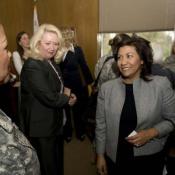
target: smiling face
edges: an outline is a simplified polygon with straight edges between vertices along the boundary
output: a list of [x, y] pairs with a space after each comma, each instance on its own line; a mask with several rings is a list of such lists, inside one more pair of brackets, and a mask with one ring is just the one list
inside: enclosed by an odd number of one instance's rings
[[7, 78], [9, 74], [9, 70], [10, 58], [11, 54], [7, 49], [7, 41], [5, 33], [3, 28], [1, 24], [0, 27], [0, 84], [2, 84], [6, 78], [6, 76]]
[[53, 58], [56, 54], [59, 46], [59, 43], [58, 38], [56, 33], [50, 32], [45, 32], [41, 39], [40, 43], [39, 41], [38, 49], [40, 52], [42, 58], [45, 59], [49, 59]]
[[134, 80], [140, 77], [141, 70], [143, 63], [143, 59], [142, 61], [136, 50], [134, 46], [124, 46], [119, 49], [117, 61], [118, 67], [120, 71], [124, 81], [127, 84], [133, 83]]
[[29, 37], [27, 33], [24, 33], [21, 37], [19, 43], [23, 49], [28, 48], [29, 48], [29, 41], [30, 43]]

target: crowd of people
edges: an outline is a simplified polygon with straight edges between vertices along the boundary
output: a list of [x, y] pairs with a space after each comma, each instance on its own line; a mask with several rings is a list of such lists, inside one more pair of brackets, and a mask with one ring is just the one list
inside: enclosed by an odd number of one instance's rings
[[[93, 86], [94, 80], [87, 63], [83, 50], [77, 43], [73, 29], [62, 30], [51, 24], [42, 24], [34, 34], [30, 37], [28, 33], [24, 31], [18, 33], [16, 39], [17, 48], [12, 54], [12, 58], [19, 82], [18, 101], [18, 121], [15, 125], [7, 115], [7, 112], [0, 109], [0, 150], [5, 150], [0, 152], [1, 162], [0, 174], [23, 174], [27, 175], [31, 174], [36, 175], [64, 175], [64, 139], [68, 142], [72, 141], [73, 125], [75, 128], [75, 133], [78, 140], [84, 141], [86, 133], [84, 119], [84, 112], [87, 106], [89, 95], [89, 87]], [[97, 95], [97, 107], [95, 119], [94, 141], [96, 160], [97, 172], [101, 175], [127, 174], [144, 175], [152, 174], [157, 175], [162, 175], [166, 166], [167, 175], [174, 175], [175, 171], [173, 167], [175, 162], [175, 136], [174, 132], [175, 120], [175, 68], [172, 66], [175, 59], [175, 44], [172, 45], [172, 53], [162, 65], [154, 63], [154, 55], [150, 41], [135, 34], [130, 35], [123, 33], [119, 33], [108, 42], [111, 47], [111, 52], [98, 59], [95, 68], [94, 78], [98, 78]], [[7, 39], [2, 25], [0, 25], [0, 85], [8, 83], [11, 79], [9, 68], [11, 54], [7, 49]]]

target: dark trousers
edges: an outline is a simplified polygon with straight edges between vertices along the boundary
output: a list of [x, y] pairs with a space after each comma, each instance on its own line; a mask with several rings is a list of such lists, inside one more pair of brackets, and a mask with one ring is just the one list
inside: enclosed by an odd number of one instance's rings
[[75, 133], [77, 138], [79, 138], [83, 135], [85, 134], [85, 129], [84, 114], [85, 110], [86, 112], [88, 97], [87, 98], [87, 93], [85, 90], [84, 94], [80, 93], [82, 94], [77, 95], [77, 101], [74, 106], [71, 107], [69, 106], [66, 107], [65, 110], [66, 115], [67, 119], [66, 123], [64, 127], [64, 136], [67, 137], [71, 137], [72, 135], [72, 118], [74, 121]]
[[175, 157], [167, 156], [166, 159], [166, 166], [167, 174], [165, 175], [175, 175]]
[[63, 137], [61, 136], [56, 136], [58, 137], [53, 137], [35, 138], [30, 138], [30, 141], [34, 148], [36, 149], [39, 160], [40, 161], [41, 175], [63, 175], [64, 166], [63, 163]]
[[[80, 104], [76, 104], [72, 107], [67, 107], [65, 108], [66, 118], [67, 118], [66, 123], [64, 127], [64, 136], [67, 137], [72, 137], [73, 126], [71, 125], [73, 125], [72, 120], [73, 118], [74, 124], [76, 137], [79, 138], [83, 135], [85, 134], [85, 127], [84, 125], [82, 112], [81, 109], [82, 111], [82, 106], [78, 105]], [[79, 103], [78, 101], [77, 103]]]
[[63, 109], [65, 110], [66, 118], [66, 122], [63, 129], [64, 137], [65, 138], [72, 137], [72, 132], [73, 128], [72, 123], [72, 114], [71, 107], [69, 106], [67, 106]]
[[162, 152], [153, 155], [145, 156], [141, 156], [135, 157], [132, 161], [128, 161], [126, 160], [119, 165], [118, 166], [117, 162], [115, 163], [109, 158], [107, 156], [106, 160], [108, 169], [108, 175], [128, 175], [132, 174], [137, 175], [161, 175], [163, 174], [164, 162], [164, 155]]
[[175, 175], [175, 132], [173, 131], [169, 136], [165, 146], [166, 160], [165, 158], [166, 162], [165, 162], [167, 173], [166, 175]]

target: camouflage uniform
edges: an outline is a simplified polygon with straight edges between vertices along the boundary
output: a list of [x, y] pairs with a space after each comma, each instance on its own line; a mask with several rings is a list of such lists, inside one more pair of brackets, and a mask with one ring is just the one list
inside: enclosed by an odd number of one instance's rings
[[0, 174], [3, 175], [39, 175], [40, 173], [40, 168], [38, 159], [36, 153], [34, 149], [29, 142], [15, 124], [4, 114], [2, 110], [0, 110]]
[[[107, 81], [115, 78], [119, 76], [118, 75], [116, 68], [117, 70], [117, 67], [115, 63], [116, 63], [114, 59], [111, 59], [107, 61], [104, 66], [101, 72], [98, 82], [98, 87], [100, 87], [102, 83], [103, 83]], [[95, 78], [97, 78], [98, 74], [100, 71], [102, 67], [105, 60], [110, 56], [112, 55], [109, 54], [107, 55], [106, 55], [100, 58], [99, 59], [97, 62], [95, 66], [95, 70], [94, 75], [95, 73]]]
[[164, 65], [167, 69], [168, 67], [171, 71], [175, 72], [175, 55], [170, 55], [172, 56], [167, 57], [164, 62]]

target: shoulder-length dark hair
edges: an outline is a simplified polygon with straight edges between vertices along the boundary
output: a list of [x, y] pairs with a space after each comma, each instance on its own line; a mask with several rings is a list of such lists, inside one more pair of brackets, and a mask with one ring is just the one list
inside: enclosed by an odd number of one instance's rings
[[144, 64], [143, 64], [140, 76], [143, 80], [148, 81], [152, 80], [148, 77], [151, 75], [151, 69], [153, 61], [153, 51], [149, 41], [145, 39], [134, 34], [134, 35], [129, 38], [131, 39], [123, 40], [119, 43], [114, 55], [115, 60], [117, 61], [118, 59], [118, 53], [120, 48], [124, 46], [133, 46], [138, 54], [141, 60], [143, 60]]
[[18, 51], [20, 56], [21, 56], [22, 59], [23, 57], [24, 51], [23, 47], [19, 44], [21, 39], [24, 34], [27, 34], [28, 36], [28, 33], [24, 31], [22, 31], [18, 33], [16, 37], [16, 39], [17, 51]]

